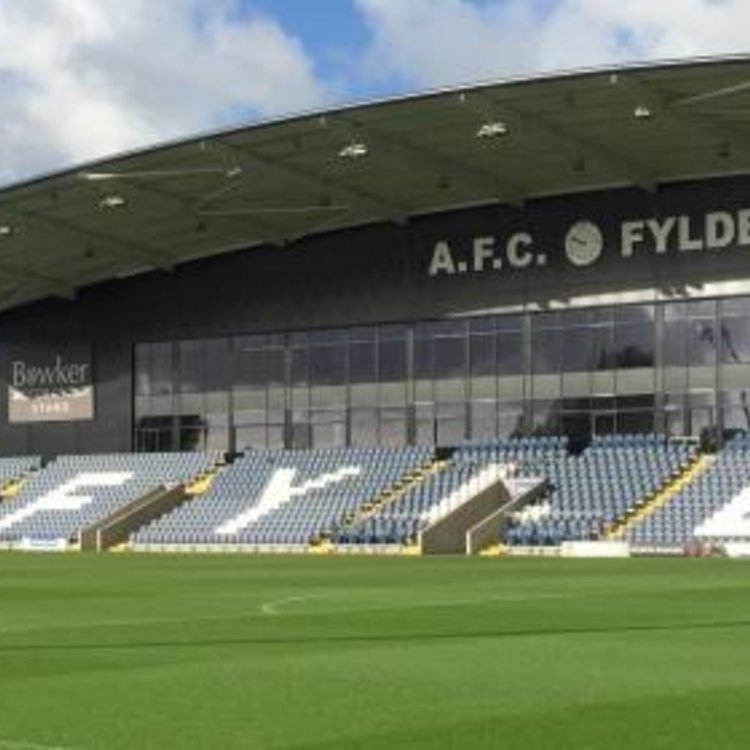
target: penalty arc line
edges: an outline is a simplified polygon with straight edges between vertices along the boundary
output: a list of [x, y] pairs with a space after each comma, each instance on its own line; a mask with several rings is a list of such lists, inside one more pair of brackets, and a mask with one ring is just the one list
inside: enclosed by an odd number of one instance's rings
[[269, 616], [275, 616], [280, 614], [279, 608], [291, 603], [305, 601], [320, 597], [315, 595], [298, 595], [268, 602], [266, 602], [260, 605], [260, 610], [262, 614]]

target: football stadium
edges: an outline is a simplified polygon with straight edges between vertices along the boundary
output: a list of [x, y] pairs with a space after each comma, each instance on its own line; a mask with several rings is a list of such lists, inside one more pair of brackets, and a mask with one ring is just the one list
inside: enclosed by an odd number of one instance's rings
[[212, 133], [87, 164], [0, 189], [0, 429], [0, 750], [86, 750], [96, 748], [737, 748], [747, 746], [748, 634], [750, 525], [750, 58], [723, 58], [615, 68], [502, 81], [326, 110]]

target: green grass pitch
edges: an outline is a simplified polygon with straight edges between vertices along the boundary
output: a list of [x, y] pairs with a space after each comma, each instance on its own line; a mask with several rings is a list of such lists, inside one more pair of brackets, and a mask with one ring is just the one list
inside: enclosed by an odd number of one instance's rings
[[750, 742], [750, 566], [726, 560], [645, 560], [599, 561], [472, 559], [108, 556], [29, 556], [0, 554], [0, 750], [226, 748], [353, 750], [359, 748], [391, 750], [586, 748], [653, 750], [746, 748]]

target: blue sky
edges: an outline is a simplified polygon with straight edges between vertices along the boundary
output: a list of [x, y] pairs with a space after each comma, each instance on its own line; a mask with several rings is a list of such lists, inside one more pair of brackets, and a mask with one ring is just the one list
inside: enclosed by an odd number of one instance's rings
[[6, 182], [91, 159], [218, 127], [369, 98], [523, 74], [658, 59], [750, 52], [750, 1], [744, 0], [157, 0], [0, 0], [0, 181]]

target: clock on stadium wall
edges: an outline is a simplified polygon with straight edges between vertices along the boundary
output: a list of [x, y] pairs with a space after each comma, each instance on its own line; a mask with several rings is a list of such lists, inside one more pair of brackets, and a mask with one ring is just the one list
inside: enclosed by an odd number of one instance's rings
[[575, 266], [582, 267], [590, 265], [597, 261], [603, 252], [604, 242], [602, 233], [597, 225], [589, 221], [581, 220], [572, 225], [565, 236], [565, 252], [570, 262]]

